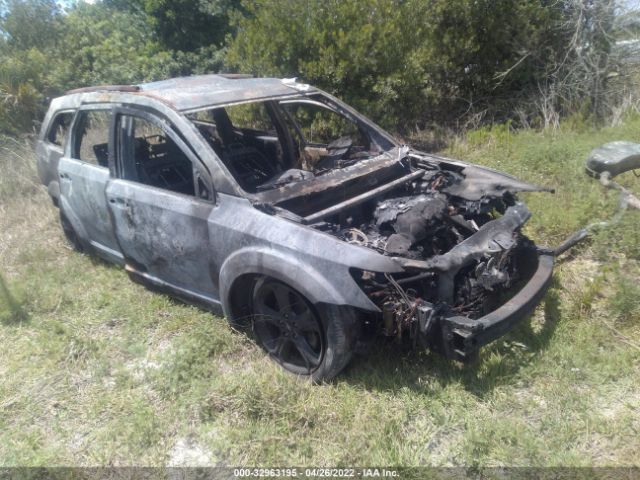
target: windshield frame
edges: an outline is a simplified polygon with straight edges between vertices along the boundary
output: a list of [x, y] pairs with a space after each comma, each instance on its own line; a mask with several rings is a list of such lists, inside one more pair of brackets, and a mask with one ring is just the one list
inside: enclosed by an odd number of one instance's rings
[[[219, 166], [234, 185], [236, 191], [246, 198], [256, 202], [275, 201], [279, 191], [285, 199], [296, 195], [293, 191], [291, 196], [286, 194], [289, 188], [275, 188], [268, 190], [253, 192], [246, 190], [230, 170], [220, 156], [206, 140], [194, 121], [194, 114], [216, 109], [239, 105], [257, 103], [270, 104], [278, 110], [280, 117], [288, 114], [281, 103], [303, 102], [317, 105], [344, 117], [353, 123], [369, 137], [371, 144], [379, 149], [379, 153], [368, 158], [363, 159], [357, 162], [358, 165], [367, 164], [367, 169], [376, 168], [375, 164], [379, 163], [381, 167], [388, 162], [389, 158], [395, 158], [400, 144], [395, 138], [369, 119], [345, 103], [323, 91], [315, 89], [311, 91], [292, 95], [256, 98], [244, 100], [240, 102], [222, 103], [183, 113], [191, 125], [195, 127], [196, 132], [204, 141], [211, 153], [216, 159]], [[326, 173], [313, 178], [303, 179], [291, 182], [297, 184], [308, 184], [319, 181]], [[344, 171], [345, 182], [348, 178], [349, 167], [333, 169], [332, 172]], [[289, 130], [289, 126], [283, 124], [282, 127]], [[288, 133], [293, 136], [293, 131]], [[353, 170], [361, 170], [357, 168]]]

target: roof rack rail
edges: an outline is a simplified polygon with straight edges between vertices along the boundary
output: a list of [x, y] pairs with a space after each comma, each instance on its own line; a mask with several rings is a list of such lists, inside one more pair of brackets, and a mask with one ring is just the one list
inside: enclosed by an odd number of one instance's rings
[[86, 93], [93, 92], [106, 91], [129, 92], [136, 92], [140, 91], [140, 87], [136, 85], [102, 85], [100, 86], [84, 87], [70, 90], [65, 93], [66, 94]]
[[222, 73], [220, 74], [216, 74], [219, 76], [228, 79], [244, 79], [253, 78], [255, 77], [251, 74], [237, 73]]

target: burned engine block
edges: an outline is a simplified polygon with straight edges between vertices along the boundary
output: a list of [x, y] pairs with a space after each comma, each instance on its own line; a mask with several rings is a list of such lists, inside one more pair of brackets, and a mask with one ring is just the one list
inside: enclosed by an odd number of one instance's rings
[[508, 190], [477, 196], [474, 192], [466, 198], [460, 186], [466, 180], [462, 173], [440, 169], [426, 170], [423, 177], [368, 203], [356, 207], [319, 227], [350, 243], [358, 244], [394, 258], [404, 267], [405, 272], [393, 276], [372, 272], [361, 272], [358, 281], [382, 312], [384, 332], [388, 335], [402, 336], [403, 332], [418, 328], [418, 318], [424, 323], [429, 315], [463, 315], [470, 318], [479, 318], [503, 300], [504, 295], [519, 279], [518, 259], [535, 251], [535, 246], [519, 231], [530, 216], [528, 209]]

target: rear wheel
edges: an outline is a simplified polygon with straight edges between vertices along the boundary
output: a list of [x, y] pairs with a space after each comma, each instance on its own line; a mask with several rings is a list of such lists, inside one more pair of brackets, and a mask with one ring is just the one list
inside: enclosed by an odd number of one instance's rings
[[328, 306], [320, 316], [317, 311], [304, 296], [284, 283], [268, 278], [261, 278], [254, 286], [252, 300], [252, 325], [256, 339], [269, 356], [287, 370], [295, 374], [308, 377], [315, 381], [327, 380], [335, 376], [346, 366], [352, 355], [352, 341], [348, 326], [351, 320], [348, 315], [339, 315], [337, 308]]

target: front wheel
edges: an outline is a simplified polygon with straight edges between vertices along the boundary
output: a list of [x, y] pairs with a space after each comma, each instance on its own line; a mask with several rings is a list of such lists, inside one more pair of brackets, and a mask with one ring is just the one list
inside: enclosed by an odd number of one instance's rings
[[268, 278], [261, 278], [254, 286], [252, 298], [252, 323], [255, 336], [258, 342], [273, 360], [292, 373], [310, 378], [316, 382], [331, 379], [345, 367], [351, 358], [353, 341], [350, 331], [352, 320], [347, 313], [339, 314], [338, 307], [328, 306], [322, 309], [322, 316], [304, 296], [284, 283]]

